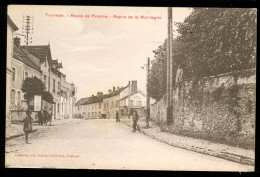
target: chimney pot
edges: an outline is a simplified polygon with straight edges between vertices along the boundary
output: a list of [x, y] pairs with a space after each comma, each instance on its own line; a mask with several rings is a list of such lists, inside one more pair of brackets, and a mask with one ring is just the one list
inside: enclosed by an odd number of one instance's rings
[[21, 49], [20, 48], [21, 39], [19, 37], [15, 37], [14, 40], [14, 44], [17, 48]]
[[113, 86], [113, 91], [115, 91], [115, 86]]

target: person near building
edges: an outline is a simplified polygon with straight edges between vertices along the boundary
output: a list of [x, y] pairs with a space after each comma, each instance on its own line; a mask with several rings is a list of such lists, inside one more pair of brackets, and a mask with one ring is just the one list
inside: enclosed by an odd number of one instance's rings
[[43, 106], [39, 112], [38, 111], [39, 125], [43, 125], [44, 113], [43, 108]]
[[28, 140], [28, 136], [30, 132], [31, 134], [32, 130], [32, 121], [31, 112], [29, 109], [26, 111], [26, 115], [25, 119], [23, 119], [24, 124], [23, 129], [23, 130], [25, 134], [25, 142], [29, 144], [30, 144]]
[[43, 119], [43, 124], [47, 125], [47, 121], [48, 113], [46, 106], [43, 111], [43, 116], [44, 114]]
[[137, 129], [140, 133], [140, 128], [138, 124], [139, 117], [137, 111], [134, 111], [133, 124], [133, 128], [132, 132], [136, 132]]
[[[49, 108], [47, 119], [47, 122], [49, 121], [51, 123], [49, 124], [51, 127], [52, 117], [52, 110], [53, 109]], [[47, 124], [47, 123], [46, 123], [46, 124]]]
[[116, 113], [116, 122], [120, 122], [119, 114], [117, 110]]
[[183, 70], [179, 64], [178, 67], [176, 74], [176, 85], [183, 81]]

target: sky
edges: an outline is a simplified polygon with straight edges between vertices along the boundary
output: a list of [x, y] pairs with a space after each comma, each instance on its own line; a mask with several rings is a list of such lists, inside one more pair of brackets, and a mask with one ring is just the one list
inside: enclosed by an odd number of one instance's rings
[[[147, 57], [154, 58], [153, 50], [163, 43], [167, 36], [167, 7], [126, 7], [84, 6], [36, 6], [10, 5], [8, 8], [8, 14], [19, 29], [16, 33], [22, 33], [23, 15], [29, 15], [34, 17], [32, 40], [31, 45], [45, 45], [50, 44], [53, 59], [56, 59], [63, 64], [62, 72], [67, 75], [67, 81], [75, 84], [77, 88], [77, 100], [84, 97], [88, 97], [101, 91], [105, 94], [114, 86], [126, 86], [130, 80], [137, 80], [138, 88], [145, 91], [146, 79], [146, 71], [141, 68], [147, 61]], [[186, 17], [191, 13], [192, 8], [173, 8], [173, 22], [183, 22]], [[140, 16], [160, 17], [156, 19], [141, 19]], [[25, 44], [22, 36], [22, 45], [26, 45]], [[121, 17], [126, 15], [126, 19]], [[127, 18], [130, 16], [134, 18]]]

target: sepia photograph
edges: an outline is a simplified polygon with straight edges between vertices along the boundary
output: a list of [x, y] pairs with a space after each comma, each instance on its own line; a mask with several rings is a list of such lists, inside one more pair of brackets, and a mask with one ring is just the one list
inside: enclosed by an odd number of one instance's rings
[[5, 168], [97, 169], [130, 170], [204, 171], [255, 172], [256, 67], [257, 8], [169, 7], [103, 6], [28, 5], [8, 5], [7, 12], [6, 104]]

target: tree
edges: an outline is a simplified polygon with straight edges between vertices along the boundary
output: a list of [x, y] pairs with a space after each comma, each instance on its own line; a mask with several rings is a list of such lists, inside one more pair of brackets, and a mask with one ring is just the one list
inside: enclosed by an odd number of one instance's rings
[[24, 98], [28, 101], [33, 98], [34, 95], [42, 95], [43, 91], [45, 90], [45, 86], [43, 82], [36, 77], [30, 78], [29, 77], [27, 78], [23, 81], [21, 90], [25, 93]]
[[178, 31], [180, 35], [176, 40], [179, 47], [177, 53], [182, 54], [182, 58], [174, 57], [178, 60], [182, 60], [187, 74], [191, 77], [201, 77], [220, 74], [237, 70], [244, 70], [254, 68], [256, 63], [256, 9], [226, 8], [195, 8], [191, 15], [187, 17], [183, 23], [178, 23]]
[[42, 95], [42, 99], [47, 102], [53, 104], [54, 103], [52, 94], [51, 93], [47, 91], [43, 91]]
[[[176, 23], [179, 35], [173, 42], [173, 58], [174, 64], [173, 73], [174, 77], [176, 73], [176, 66], [181, 64], [184, 71], [184, 79], [186, 78], [197, 79], [202, 77], [216, 75], [229, 72], [255, 68], [256, 62], [256, 9], [226, 8], [195, 8], [191, 14], [187, 17], [183, 23]], [[151, 96], [157, 100], [159, 100], [166, 92], [167, 61], [166, 50], [166, 41], [155, 50], [154, 51], [154, 59], [152, 62], [150, 81], [148, 90]]]
[[151, 97], [152, 97], [158, 101], [166, 92], [166, 86], [167, 82], [166, 80], [167, 74], [166, 48], [166, 39], [164, 43], [164, 44], [159, 46], [158, 49], [157, 49], [153, 51], [154, 55], [154, 60], [151, 61], [151, 74], [149, 80], [148, 91]]

